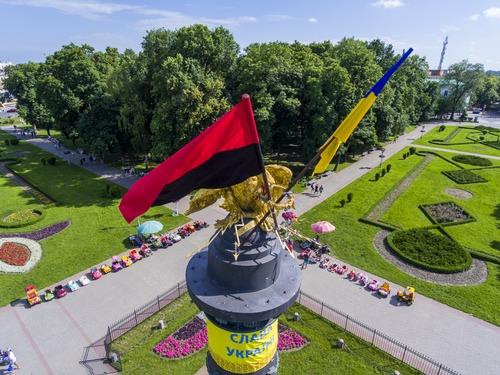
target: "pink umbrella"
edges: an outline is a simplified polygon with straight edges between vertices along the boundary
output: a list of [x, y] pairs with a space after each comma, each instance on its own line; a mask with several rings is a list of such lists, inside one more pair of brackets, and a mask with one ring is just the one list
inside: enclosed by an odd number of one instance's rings
[[316, 233], [321, 234], [328, 233], [336, 230], [335, 226], [330, 223], [326, 221], [320, 221], [311, 225], [311, 229]]

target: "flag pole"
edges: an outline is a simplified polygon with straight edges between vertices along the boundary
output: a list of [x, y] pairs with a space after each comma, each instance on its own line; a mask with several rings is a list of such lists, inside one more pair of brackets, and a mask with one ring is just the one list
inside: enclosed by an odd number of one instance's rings
[[[259, 161], [262, 171], [262, 175], [264, 183], [266, 194], [270, 203], [273, 202], [266, 170], [265, 169], [264, 160], [260, 142], [259, 139], [258, 148], [258, 157]], [[273, 207], [271, 207], [264, 217], [259, 221], [258, 225], [262, 224], [271, 212], [273, 218], [275, 230], [276, 232], [278, 229], [278, 224], [275, 211]], [[250, 123], [255, 123], [253, 116], [251, 116], [252, 112], [250, 98], [249, 94], [243, 94], [241, 99], [248, 100], [248, 104], [245, 108], [247, 109], [247, 116], [249, 116]], [[244, 238], [245, 242], [251, 236], [248, 236]], [[250, 234], [253, 234], [256, 227], [255, 228]]]

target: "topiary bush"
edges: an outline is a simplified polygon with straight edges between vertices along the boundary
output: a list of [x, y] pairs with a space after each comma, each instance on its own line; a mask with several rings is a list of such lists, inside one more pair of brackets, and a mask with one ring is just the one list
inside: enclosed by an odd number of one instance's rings
[[351, 202], [353, 198], [353, 193], [351, 192], [347, 194], [347, 202]]
[[375, 175], [375, 180], [378, 181], [380, 177], [380, 173], [378, 171]]
[[488, 180], [479, 175], [474, 173], [469, 170], [462, 170], [442, 171], [443, 174], [455, 182], [459, 184], [478, 183], [489, 181]]
[[382, 177], [385, 176], [386, 172], [386, 170], [384, 169], [382, 169], [381, 174]]
[[411, 155], [415, 154], [416, 150], [416, 148], [414, 147], [410, 147], [409, 150], [409, 155]]
[[392, 232], [387, 238], [387, 242], [394, 253], [402, 259], [415, 266], [432, 272], [445, 273], [454, 273], [463, 271], [468, 269], [472, 262], [471, 255], [458, 243], [446, 237], [432, 233], [424, 229], [413, 229], [409, 230]]
[[46, 161], [48, 164], [53, 166], [57, 164], [56, 163], [57, 159], [54, 157], [50, 157], [46, 159]]
[[406, 159], [407, 158], [407, 154], [405, 152], [402, 157], [404, 158], [402, 159]]
[[10, 145], [14, 146], [19, 145], [19, 139], [15, 138], [10, 140]]
[[390, 165], [389, 163], [386, 167], [386, 172], [389, 173], [392, 167], [391, 163]]
[[341, 199], [340, 202], [341, 207], [344, 207], [346, 203], [346, 199]]
[[5, 145], [8, 145], [6, 146], [10, 145], [10, 139], [5, 139], [4, 141]]
[[445, 130], [446, 126], [445, 125], [441, 125], [439, 128], [439, 132], [441, 132]]
[[478, 166], [491, 166], [492, 162], [488, 159], [472, 155], [456, 155], [452, 157], [452, 160], [460, 163]]

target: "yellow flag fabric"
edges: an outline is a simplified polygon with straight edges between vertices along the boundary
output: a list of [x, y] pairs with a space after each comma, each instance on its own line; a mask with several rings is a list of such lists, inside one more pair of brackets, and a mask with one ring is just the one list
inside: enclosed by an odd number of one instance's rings
[[377, 97], [372, 91], [366, 97], [362, 98], [340, 125], [320, 149], [324, 150], [321, 153], [320, 160], [313, 171], [313, 175], [317, 174], [324, 173], [341, 144], [346, 142], [357, 126], [361, 121], [370, 108], [371, 108]]
[[247, 332], [234, 332], [223, 329], [217, 326], [209, 320], [207, 320], [208, 347], [213, 360], [223, 369], [232, 373], [239, 374], [246, 374], [253, 373], [265, 367], [273, 358], [277, 350], [278, 336], [278, 319], [259, 331]]

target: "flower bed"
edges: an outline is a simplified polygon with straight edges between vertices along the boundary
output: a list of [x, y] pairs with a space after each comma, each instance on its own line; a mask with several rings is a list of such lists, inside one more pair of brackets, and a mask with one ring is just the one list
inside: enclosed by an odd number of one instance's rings
[[461, 207], [453, 202], [444, 202], [442, 203], [421, 205], [420, 207], [431, 219], [435, 223], [441, 224], [448, 223], [461, 223], [471, 221], [475, 219]]
[[[169, 359], [179, 359], [187, 357], [203, 349], [208, 342], [206, 323], [200, 317], [196, 317], [156, 345], [153, 350], [156, 354]], [[279, 333], [278, 342], [278, 350], [282, 351], [299, 350], [309, 342], [296, 331], [283, 324], [279, 323], [278, 328]]]
[[459, 184], [478, 183], [489, 181], [488, 180], [468, 170], [463, 169], [463, 170], [442, 171], [443, 174], [455, 182]]
[[44, 211], [37, 209], [27, 209], [23, 210], [17, 211], [12, 211], [5, 213], [1, 216], [0, 223], [0, 227], [12, 228], [25, 226], [30, 225], [41, 220], [44, 215]]
[[9, 265], [16, 266], [22, 266], [26, 264], [30, 257], [30, 252], [27, 246], [14, 242], [5, 242], [0, 245], [0, 260]]
[[285, 351], [298, 350], [305, 346], [309, 342], [305, 338], [301, 336], [298, 332], [283, 324], [279, 323], [278, 328], [279, 333], [278, 344], [278, 351]]
[[63, 230], [69, 226], [71, 222], [66, 220], [52, 225], [42, 229], [33, 232], [21, 233], [16, 233], [0, 234], [0, 238], [13, 237], [17, 237], [29, 239], [36, 241], [42, 240], [46, 238], [56, 234]]
[[0, 238], [0, 272], [13, 273], [23, 273], [29, 271], [41, 259], [42, 249], [39, 243], [33, 240], [19, 237], [9, 237], [7, 238]]
[[159, 355], [171, 359], [177, 359], [186, 357], [195, 353], [204, 348], [208, 341], [206, 324], [200, 317], [195, 317], [185, 325], [159, 343], [154, 348], [154, 352]]

